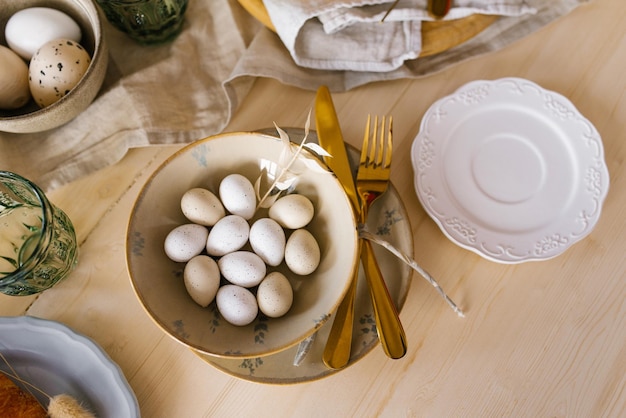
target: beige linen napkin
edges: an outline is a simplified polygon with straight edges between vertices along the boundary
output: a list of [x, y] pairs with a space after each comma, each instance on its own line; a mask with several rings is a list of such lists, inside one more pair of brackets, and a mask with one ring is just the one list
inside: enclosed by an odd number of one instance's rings
[[[503, 16], [472, 39], [454, 48], [436, 55], [406, 61], [397, 69], [385, 72], [340, 70], [328, 71], [303, 67], [295, 64], [288, 50], [276, 34], [265, 28], [260, 30], [238, 63], [229, 79], [235, 81], [250, 77], [264, 77], [273, 78], [283, 83], [309, 90], [315, 90], [322, 84], [326, 85], [334, 92], [344, 91], [376, 81], [392, 80], [404, 78], [418, 78], [437, 72], [468, 59], [500, 49], [528, 35], [570, 12], [577, 7], [590, 0], [528, 0], [525, 5], [536, 10], [534, 14], [529, 13], [518, 16]], [[325, 48], [327, 44], [320, 44], [317, 48]]]
[[[129, 148], [164, 143], [187, 143], [222, 131], [247, 94], [254, 80], [259, 77], [272, 77], [283, 83], [314, 91], [322, 84], [328, 85], [332, 91], [343, 91], [375, 81], [422, 77], [470, 58], [501, 48], [564, 15], [586, 0], [527, 0], [527, 6], [538, 10], [535, 14], [524, 14], [517, 17], [503, 17], [469, 42], [438, 55], [406, 61], [396, 70], [383, 72], [310, 69], [296, 65], [278, 36], [260, 25], [234, 0], [190, 0], [182, 34], [171, 43], [159, 46], [140, 46], [104, 21], [104, 28], [110, 51], [110, 63], [104, 84], [95, 101], [79, 116], [62, 127], [36, 134], [12, 134], [0, 132], [0, 169], [15, 171], [34, 181], [47, 191], [116, 162], [125, 155]], [[250, 125], [249, 129], [263, 128]]]
[[[116, 162], [123, 157], [129, 148], [164, 143], [187, 143], [222, 131], [238, 104], [230, 101], [222, 85], [246, 50], [247, 44], [261, 25], [242, 10], [235, 0], [190, 0], [182, 33], [171, 43], [155, 46], [141, 46], [111, 26], [102, 16], [105, 35], [109, 45], [110, 61], [104, 84], [95, 100], [85, 111], [64, 126], [45, 132], [30, 134], [13, 134], [0, 132], [0, 169], [14, 171], [32, 180], [46, 191]], [[230, 83], [227, 88], [232, 94], [232, 101], [245, 96], [253, 79], [241, 79]]]
[[[389, 0], [354, 0], [350, 1], [336, 0], [263, 0], [267, 10], [279, 36], [294, 60], [298, 65], [309, 68], [331, 70], [372, 71], [386, 72], [399, 68], [404, 61], [417, 58], [421, 50], [421, 22], [434, 19], [427, 13], [427, 0], [401, 0], [382, 23], [381, 20], [393, 2]], [[528, 5], [526, 0], [453, 0], [451, 9], [445, 19], [457, 19], [478, 13], [490, 15], [517, 16], [536, 13], [536, 9]]]

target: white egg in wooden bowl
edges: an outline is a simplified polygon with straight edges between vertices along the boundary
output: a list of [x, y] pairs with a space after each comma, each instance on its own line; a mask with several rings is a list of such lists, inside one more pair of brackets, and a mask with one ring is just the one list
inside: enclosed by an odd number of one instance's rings
[[[127, 231], [126, 258], [131, 282], [137, 297], [147, 313], [164, 332], [182, 344], [211, 356], [234, 358], [252, 358], [279, 352], [295, 345], [318, 330], [332, 315], [347, 291], [357, 260], [357, 226], [350, 203], [340, 183], [313, 154], [303, 151], [318, 169], [305, 168], [297, 173], [297, 182], [285, 193], [305, 196], [309, 204], [296, 197], [295, 214], [289, 214], [287, 199], [278, 210], [280, 220], [294, 218], [287, 228], [269, 216], [270, 208], [256, 208], [249, 220], [248, 201], [238, 205], [228, 201], [250, 193], [250, 187], [236, 177], [243, 176], [253, 185], [262, 172], [275, 173], [285, 146], [278, 137], [257, 133], [237, 132], [213, 136], [189, 144], [170, 157], [153, 173], [140, 192], [131, 213]], [[170, 259], [165, 250], [166, 237], [177, 228], [191, 222], [181, 207], [181, 198], [189, 199], [189, 190], [206, 190], [218, 197], [229, 191], [220, 191], [221, 181], [230, 176], [226, 184], [235, 180], [231, 189], [241, 193], [226, 197], [225, 212], [215, 211], [216, 202], [200, 204], [212, 219], [208, 222], [194, 209], [186, 207], [185, 212], [205, 223], [208, 231], [207, 246], [198, 257], [211, 257], [221, 268], [219, 290], [215, 288], [215, 266], [211, 267], [210, 279], [190, 278], [191, 269], [185, 273], [186, 262]], [[307, 248], [317, 247], [317, 263], [311, 269], [311, 260], [294, 271], [286, 264], [286, 251], [298, 262]], [[226, 237], [214, 238], [228, 230], [246, 237], [244, 244]], [[225, 242], [225, 251], [214, 247]], [[201, 202], [205, 198], [193, 198], [192, 202]], [[230, 214], [228, 207], [242, 215]], [[229, 217], [237, 222], [229, 227]], [[216, 221], [214, 213], [224, 217]], [[291, 244], [285, 243], [293, 236]]]
[[[60, 126], [72, 120], [89, 106], [98, 94], [103, 83], [108, 65], [108, 50], [99, 13], [93, 0], [3, 0], [0, 9], [0, 45], [9, 49], [22, 59], [27, 68], [31, 67], [29, 94], [27, 100], [18, 100], [16, 105], [2, 105], [2, 103], [13, 103], [10, 97], [2, 97], [3, 93], [15, 95], [4, 88], [0, 93], [0, 131], [15, 133], [28, 133], [46, 131]], [[63, 44], [65, 60], [61, 61], [44, 50], [37, 59], [31, 58], [47, 43], [62, 40], [72, 42]], [[35, 93], [33, 94], [34, 73], [38, 76]], [[56, 69], [55, 74], [45, 68]], [[76, 63], [80, 55], [80, 63]]]

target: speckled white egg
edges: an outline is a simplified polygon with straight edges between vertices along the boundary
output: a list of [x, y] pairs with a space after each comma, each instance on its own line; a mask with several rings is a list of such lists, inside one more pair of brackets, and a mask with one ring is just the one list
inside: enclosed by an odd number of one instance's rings
[[170, 231], [166, 237], [164, 243], [164, 249], [167, 256], [172, 260], [178, 262], [186, 262], [195, 256], [200, 254], [203, 250], [207, 241], [208, 234], [208, 229], [203, 226], [195, 224], [183, 224]]
[[239, 250], [245, 245], [248, 240], [250, 227], [247, 220], [237, 215], [227, 215], [218, 221], [211, 229], [206, 242], [206, 249], [208, 254], [214, 256], [221, 256]]
[[288, 238], [285, 249], [285, 261], [289, 269], [294, 273], [301, 275], [307, 275], [316, 270], [320, 262], [321, 254], [319, 246], [313, 235], [307, 229], [296, 229]]
[[6, 23], [5, 30], [5, 38], [9, 47], [24, 59], [28, 61], [40, 47], [46, 43], [55, 39], [69, 39], [75, 42], [80, 42], [82, 34], [80, 26], [68, 15], [56, 9], [44, 7], [31, 7], [19, 11], [13, 14]]
[[283, 229], [275, 220], [268, 218], [260, 218], [254, 222], [250, 228], [249, 241], [254, 252], [269, 266], [277, 266], [283, 261], [286, 242], [286, 237]]
[[225, 255], [218, 260], [218, 266], [221, 273], [227, 281], [233, 284], [248, 288], [256, 286], [262, 281], [266, 274], [266, 266], [262, 259], [254, 253], [249, 251], [237, 251]]
[[193, 188], [184, 193], [181, 199], [181, 209], [183, 213], [190, 221], [201, 225], [212, 226], [225, 216], [225, 211], [224, 207], [217, 196], [209, 190], [202, 188]]
[[288, 279], [281, 272], [272, 272], [267, 275], [259, 285], [257, 292], [257, 303], [262, 313], [271, 318], [277, 318], [286, 314], [292, 306], [294, 297], [292, 287]]
[[314, 204], [306, 197], [299, 194], [289, 194], [277, 200], [269, 209], [269, 217], [276, 221], [285, 228], [292, 229], [297, 229], [305, 227], [312, 219], [314, 215]]
[[199, 305], [203, 307], [207, 306], [214, 300], [220, 285], [220, 272], [217, 263], [212, 258], [205, 255], [197, 255], [188, 261], [184, 268], [183, 274], [184, 282], [187, 291], [193, 300]]
[[66, 95], [78, 84], [90, 65], [91, 59], [89, 54], [81, 45], [74, 41], [66, 39], [58, 39], [49, 42], [40, 47], [31, 59], [29, 67], [29, 84], [31, 93], [37, 104], [42, 108], [51, 105]]
[[219, 194], [221, 201], [224, 206], [231, 214], [235, 214], [240, 216], [247, 220], [251, 218], [254, 214], [256, 209], [256, 196], [253, 185], [245, 176], [238, 174], [230, 174], [223, 179], [220, 183], [219, 190]]
[[29, 101], [31, 96], [29, 88], [28, 73], [28, 66], [17, 54], [7, 47], [0, 45], [0, 109], [16, 109], [25, 105]]
[[218, 291], [216, 297], [216, 303], [218, 310], [224, 319], [230, 323], [237, 326], [244, 326], [249, 324], [254, 321], [258, 313], [258, 306], [256, 298], [252, 292], [245, 288], [235, 285], [223, 285]]

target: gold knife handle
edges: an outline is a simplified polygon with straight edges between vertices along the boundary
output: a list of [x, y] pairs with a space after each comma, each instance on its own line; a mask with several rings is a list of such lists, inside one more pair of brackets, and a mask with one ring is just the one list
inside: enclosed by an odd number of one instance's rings
[[407, 351], [407, 342], [405, 332], [402, 325], [396, 308], [393, 303], [374, 255], [371, 242], [365, 239], [362, 244], [361, 259], [365, 273], [367, 278], [376, 321], [378, 335], [384, 350], [387, 356], [393, 359], [398, 359], [403, 357]]
[[[353, 332], [354, 308], [359, 272], [358, 264], [355, 268], [348, 291], [341, 302], [336, 312], [323, 354], [323, 361], [326, 366], [333, 369], [340, 369], [346, 366], [350, 359]], [[360, 238], [357, 244], [357, 254], [361, 253], [362, 240]]]

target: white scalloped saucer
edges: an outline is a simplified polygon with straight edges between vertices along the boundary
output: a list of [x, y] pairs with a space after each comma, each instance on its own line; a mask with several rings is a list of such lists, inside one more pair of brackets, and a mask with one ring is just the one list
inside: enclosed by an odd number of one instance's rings
[[474, 81], [463, 86], [454, 93], [435, 102], [424, 115], [419, 132], [412, 146], [412, 157], [417, 195], [426, 211], [453, 242], [492, 261], [510, 263], [548, 259], [556, 256], [590, 233], [600, 217], [602, 204], [608, 192], [609, 176], [605, 162], [602, 141], [595, 127], [562, 95], [544, 89], [531, 81], [517, 78], [505, 78], [491, 81]]

